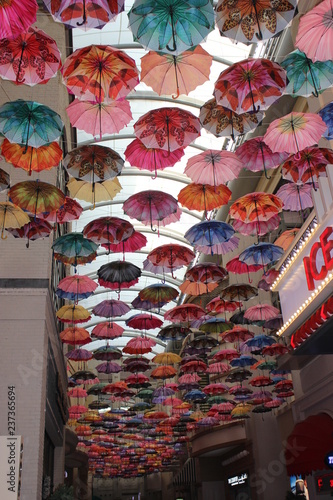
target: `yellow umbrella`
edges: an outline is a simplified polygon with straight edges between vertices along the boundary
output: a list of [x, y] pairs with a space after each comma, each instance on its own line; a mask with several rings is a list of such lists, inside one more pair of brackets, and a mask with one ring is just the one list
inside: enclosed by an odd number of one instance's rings
[[58, 320], [64, 323], [73, 323], [73, 324], [90, 321], [91, 317], [88, 310], [83, 307], [79, 305], [66, 305], [60, 308], [56, 313]]
[[249, 410], [250, 412], [252, 408], [252, 405], [247, 403], [239, 403], [241, 404], [237, 404], [231, 412], [231, 416], [234, 418], [241, 418], [248, 414]]
[[162, 353], [158, 354], [152, 359], [153, 363], [160, 364], [167, 364], [165, 365], [180, 363], [182, 359], [180, 356], [175, 353], [167, 352]]
[[103, 201], [111, 200], [123, 189], [117, 177], [116, 178], [102, 182], [99, 182], [92, 184], [86, 181], [76, 180], [78, 179], [71, 178], [67, 184], [68, 189], [71, 197], [86, 201], [92, 204], [94, 209], [95, 203]]
[[2, 239], [6, 239], [8, 237], [3, 235], [6, 228], [19, 228], [30, 222], [30, 219], [27, 213], [17, 206], [10, 202], [0, 202], [0, 214], [1, 236]]

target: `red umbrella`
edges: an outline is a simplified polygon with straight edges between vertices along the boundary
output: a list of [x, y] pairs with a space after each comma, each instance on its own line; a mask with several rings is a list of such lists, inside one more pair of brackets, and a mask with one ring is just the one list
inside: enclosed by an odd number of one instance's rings
[[163, 366], [159, 366], [152, 371], [150, 376], [154, 379], [161, 379], [163, 380], [167, 378], [171, 378], [175, 376], [177, 374], [177, 370], [172, 366], [166, 365], [161, 365]]
[[235, 230], [241, 234], [248, 236], [254, 236], [256, 235], [261, 236], [271, 232], [278, 228], [280, 224], [281, 220], [279, 214], [276, 214], [266, 221], [259, 221], [261, 222], [256, 221], [247, 223], [241, 220], [233, 220], [232, 224]]
[[68, 397], [77, 398], [84, 398], [88, 395], [86, 390], [81, 388], [76, 387], [74, 388], [73, 388], [66, 392]]
[[252, 280], [250, 278], [250, 273], [254, 273], [264, 268], [263, 267], [262, 265], [248, 265], [245, 263], [240, 261], [238, 256], [229, 261], [226, 265], [226, 270], [229, 272], [237, 274], [247, 274], [248, 276], [249, 283], [252, 283]]
[[20, 228], [7, 228], [7, 231], [11, 234], [16, 238], [27, 238], [27, 242], [26, 245], [29, 249], [29, 242], [42, 238], [47, 237], [51, 234], [52, 230], [52, 226], [48, 222], [38, 218], [30, 217], [30, 222], [29, 222]]
[[241, 170], [244, 166], [241, 160], [233, 152], [214, 150], [211, 149], [194, 156], [189, 159], [185, 168], [184, 173], [196, 183], [207, 184], [211, 186], [218, 186], [223, 184], [238, 177]]
[[289, 352], [289, 348], [283, 344], [277, 343], [272, 344], [272, 345], [264, 347], [263, 351], [262, 349], [262, 354], [265, 356], [275, 356], [284, 354], [288, 352]]
[[141, 387], [146, 387], [149, 383], [149, 377], [148, 377], [141, 373], [138, 373], [131, 375], [125, 379], [126, 384], [130, 387], [138, 388]]
[[123, 353], [128, 354], [144, 354], [150, 352], [151, 352], [152, 348], [156, 345], [156, 343], [152, 338], [143, 336], [139, 336], [130, 340], [123, 349]]
[[205, 386], [202, 390], [205, 394], [212, 395], [218, 395], [227, 393], [229, 391], [229, 387], [225, 384], [221, 383], [213, 383]]
[[226, 342], [233, 342], [238, 341], [236, 342], [244, 341], [248, 339], [253, 338], [254, 334], [245, 328], [237, 325], [230, 330], [219, 334], [221, 341]]
[[112, 339], [116, 338], [121, 337], [124, 330], [121, 326], [114, 322], [102, 322], [95, 326], [92, 331], [91, 335], [100, 339]]
[[205, 310], [199, 306], [194, 304], [183, 304], [170, 309], [166, 312], [164, 316], [164, 320], [169, 321], [176, 323], [179, 322], [186, 322], [188, 323], [205, 315]]
[[161, 266], [165, 270], [170, 270], [172, 275], [174, 270], [179, 268], [183, 266], [187, 266], [195, 257], [194, 252], [187, 247], [181, 245], [175, 244], [168, 244], [157, 247], [153, 250], [147, 255], [147, 259], [154, 265]]
[[66, 195], [64, 203], [61, 207], [56, 210], [40, 214], [40, 217], [49, 222], [63, 224], [79, 219], [80, 215], [82, 214], [83, 210], [82, 206], [75, 200], [67, 196]]
[[267, 144], [263, 141], [263, 137], [255, 137], [245, 142], [236, 149], [236, 154], [242, 162], [246, 169], [253, 172], [264, 171], [267, 179], [267, 170], [272, 169], [276, 169], [287, 157], [287, 153], [279, 152], [273, 153]]
[[230, 369], [229, 365], [225, 363], [221, 362], [215, 362], [217, 363], [213, 363], [208, 366], [207, 373], [214, 374], [222, 374], [228, 372]]
[[295, 183], [302, 182], [316, 181], [319, 176], [326, 176], [326, 166], [333, 163], [333, 153], [331, 149], [312, 146], [304, 148], [299, 154], [289, 156], [282, 164], [282, 174], [285, 179], [295, 182]]
[[195, 361], [189, 361], [184, 364], [180, 367], [180, 372], [183, 373], [203, 373], [207, 372], [207, 364], [202, 361], [198, 360], [193, 360]]
[[150, 224], [152, 230], [155, 231], [153, 228], [153, 224], [162, 221], [171, 215], [176, 213], [178, 208], [177, 200], [173, 196], [161, 191], [156, 191], [151, 190], [147, 191], [142, 191], [131, 196], [123, 203], [123, 212], [130, 217], [140, 221], [146, 225]]
[[206, 309], [209, 313], [216, 314], [228, 312], [234, 312], [236, 309], [241, 307], [241, 302], [230, 301], [222, 299], [218, 297], [217, 297], [213, 299], [206, 305]]
[[161, 320], [157, 317], [150, 314], [137, 314], [133, 316], [126, 320], [126, 325], [129, 327], [136, 329], [143, 330], [147, 331], [146, 330], [158, 328], [162, 326], [163, 322], [162, 320]]
[[141, 233], [135, 230], [129, 237], [125, 239], [118, 243], [110, 244], [112, 243], [102, 244], [101, 246], [106, 249], [110, 252], [114, 253], [118, 253], [122, 252], [124, 254], [127, 252], [131, 253], [141, 249], [146, 246], [147, 240], [146, 236]]
[[69, 327], [63, 330], [60, 334], [60, 340], [64, 343], [71, 345], [85, 345], [91, 342], [91, 337], [90, 339], [89, 333], [86, 329], [75, 326], [73, 327]]
[[274, 384], [274, 382], [270, 377], [264, 376], [257, 376], [259, 377], [255, 377], [250, 380], [249, 379], [249, 384], [253, 386], [254, 387], [262, 387], [272, 385]]
[[176, 107], [160, 108], [150, 111], [141, 117], [134, 125], [135, 136], [142, 141], [147, 148], [157, 148], [167, 150], [168, 153], [187, 146], [200, 135], [200, 122], [192, 113]]
[[[229, 361], [231, 361], [231, 360], [239, 357], [240, 355], [240, 353], [234, 349], [224, 349], [215, 353], [212, 359], [218, 361], [225, 359]], [[225, 332], [228, 333], [230, 332]]]
[[240, 114], [249, 111], [257, 112], [259, 109], [264, 110], [270, 106], [281, 96], [286, 85], [286, 72], [277, 64], [267, 59], [252, 59], [250, 58], [233, 64], [221, 73], [215, 84], [215, 88], [214, 95], [218, 104], [226, 107]]

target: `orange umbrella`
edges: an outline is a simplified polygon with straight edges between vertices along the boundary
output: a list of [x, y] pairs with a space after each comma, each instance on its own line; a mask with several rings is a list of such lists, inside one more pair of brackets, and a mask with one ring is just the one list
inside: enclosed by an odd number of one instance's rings
[[6, 139], [4, 139], [1, 150], [2, 154], [7, 162], [11, 163], [14, 167], [23, 169], [27, 171], [30, 176], [33, 171], [39, 172], [45, 170], [49, 170], [59, 164], [63, 156], [62, 150], [57, 142], [53, 142], [37, 148], [28, 146], [25, 153], [25, 146], [10, 142]]
[[232, 218], [248, 223], [256, 221], [266, 221], [281, 211], [284, 203], [276, 195], [259, 192], [254, 192], [241, 197], [232, 204], [229, 210], [229, 213]]
[[173, 94], [172, 97], [177, 98], [181, 94], [187, 95], [198, 86], [206, 82], [209, 78], [210, 70], [213, 58], [199, 45], [192, 50], [185, 51], [178, 55], [167, 54], [163, 54], [151, 51], [141, 59], [141, 81], [152, 88], [156, 92], [160, 95], [164, 94], [168, 95]]
[[295, 228], [293, 229], [284, 231], [277, 239], [274, 243], [274, 244], [279, 246], [281, 247], [286, 251], [294, 239], [299, 230], [300, 229]]
[[201, 184], [191, 183], [180, 191], [178, 195], [178, 202], [190, 210], [209, 211], [227, 204], [229, 202], [232, 193], [228, 187], [224, 185], [215, 186], [211, 186], [207, 184]]
[[62, 342], [71, 345], [84, 345], [91, 342], [91, 339], [89, 333], [86, 329], [73, 326], [75, 327], [69, 327], [64, 330], [60, 333], [60, 338]]
[[158, 367], [151, 372], [151, 378], [156, 379], [162, 379], [171, 378], [175, 376], [177, 372], [176, 369], [171, 366], [167, 365], [163, 365]]

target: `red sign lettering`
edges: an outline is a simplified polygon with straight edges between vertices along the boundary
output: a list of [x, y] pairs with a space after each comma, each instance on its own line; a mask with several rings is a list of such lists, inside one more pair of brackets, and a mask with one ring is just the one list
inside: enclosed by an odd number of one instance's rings
[[[322, 280], [327, 276], [328, 272], [333, 269], [333, 256], [332, 252], [333, 248], [333, 239], [329, 241], [329, 237], [333, 234], [333, 228], [328, 226], [320, 236], [320, 241], [313, 244], [309, 256], [303, 258], [304, 267], [307, 281], [308, 289], [311, 290], [315, 290], [315, 281]], [[319, 252], [322, 253], [324, 263], [322, 265], [320, 269], [318, 269], [317, 257]]]

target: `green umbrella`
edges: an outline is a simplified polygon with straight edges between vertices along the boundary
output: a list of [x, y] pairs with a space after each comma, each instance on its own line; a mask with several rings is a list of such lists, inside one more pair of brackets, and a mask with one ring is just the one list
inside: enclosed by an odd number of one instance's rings
[[286, 92], [294, 96], [310, 96], [312, 93], [316, 98], [322, 92], [333, 84], [333, 61], [329, 60], [325, 61], [320, 61], [314, 62], [310, 59], [302, 52], [297, 49], [296, 50], [287, 55], [280, 64], [287, 71], [287, 77], [289, 82], [286, 88]]
[[70, 264], [75, 266], [93, 261], [96, 257], [96, 252], [99, 245], [84, 237], [82, 233], [77, 233], [69, 233], [57, 239], [52, 246], [54, 253], [54, 257], [58, 260], [66, 264]]
[[129, 26], [133, 34], [134, 40], [138, 42], [143, 46], [152, 50], [173, 55], [178, 55], [185, 51], [198, 45], [214, 28], [214, 15], [213, 4], [211, 0], [135, 0], [133, 6], [129, 12]]

